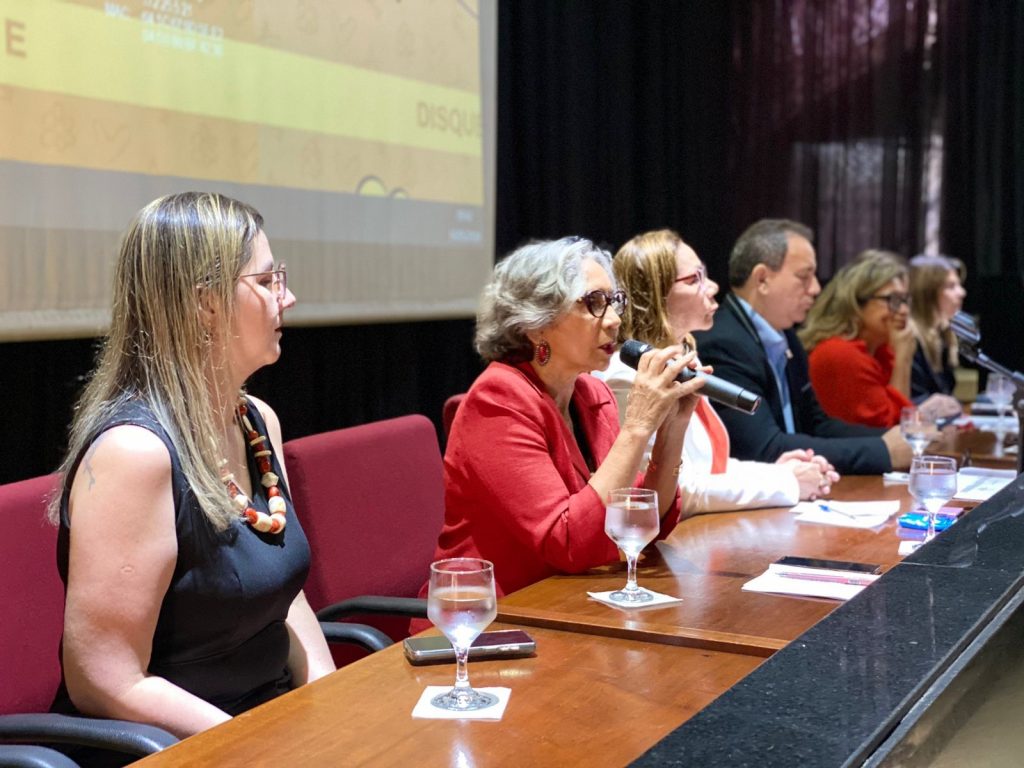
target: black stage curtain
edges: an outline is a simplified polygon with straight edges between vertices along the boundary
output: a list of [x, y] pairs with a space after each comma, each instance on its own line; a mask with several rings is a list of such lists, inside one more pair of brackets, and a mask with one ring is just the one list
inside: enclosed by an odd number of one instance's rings
[[564, 0], [501, 0], [499, 10], [497, 247], [500, 255], [531, 238], [552, 238], [572, 234], [584, 235], [613, 251], [636, 233], [655, 228], [674, 227], [710, 263], [712, 274], [723, 270], [734, 233], [722, 216], [728, 184], [723, 175], [727, 113], [725, 87], [729, 54], [729, 15], [723, 3], [655, 0]]
[[737, 185], [731, 220], [736, 230], [765, 215], [795, 218], [815, 229], [820, 276], [826, 279], [865, 248], [887, 248], [909, 256], [923, 250], [928, 198], [924, 174], [939, 147], [933, 137], [941, 136], [944, 99], [943, 36], [960, 0], [889, 0], [846, 0], [842, 3], [777, 0], [755, 2], [733, 1], [732, 109], [730, 114], [729, 175]]
[[973, 266], [973, 279], [969, 279], [968, 309], [980, 315], [984, 350], [993, 358], [1017, 370], [1024, 370], [1024, 351], [1020, 331], [1024, 270], [1024, 0], [988, 0], [971, 4], [961, 23], [951, 29], [951, 71], [945, 144], [944, 213], [942, 225], [944, 248]]

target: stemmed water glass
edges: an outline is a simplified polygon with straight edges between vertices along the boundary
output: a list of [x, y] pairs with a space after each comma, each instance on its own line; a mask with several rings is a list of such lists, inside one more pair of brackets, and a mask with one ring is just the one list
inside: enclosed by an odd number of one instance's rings
[[935, 515], [957, 492], [957, 464], [952, 458], [930, 455], [912, 458], [909, 486], [910, 494], [928, 511], [928, 526], [925, 536], [925, 542], [930, 541], [935, 535]]
[[1005, 437], [1004, 414], [1007, 408], [1011, 404], [1015, 390], [1014, 382], [1005, 375], [997, 373], [989, 373], [985, 393], [989, 400], [997, 408], [996, 436], [996, 455], [1002, 455]]
[[475, 690], [470, 686], [467, 669], [469, 648], [478, 635], [496, 618], [496, 600], [493, 565], [490, 561], [473, 558], [452, 558], [431, 563], [427, 608], [428, 617], [450, 641], [456, 653], [457, 668], [455, 686], [449, 691], [434, 697], [430, 703], [437, 708], [455, 711], [473, 711], [493, 706], [499, 699], [492, 694]]
[[929, 409], [922, 409], [912, 406], [902, 408], [900, 423], [901, 434], [911, 447], [915, 457], [921, 456], [927, 446], [937, 435], [937, 420], [934, 412]]
[[611, 491], [606, 505], [605, 532], [627, 557], [627, 582], [624, 588], [610, 593], [609, 598], [614, 601], [624, 603], [638, 603], [651, 601], [653, 597], [650, 593], [637, 587], [636, 562], [641, 551], [657, 534], [660, 528], [657, 492], [649, 489], [635, 488], [625, 488]]

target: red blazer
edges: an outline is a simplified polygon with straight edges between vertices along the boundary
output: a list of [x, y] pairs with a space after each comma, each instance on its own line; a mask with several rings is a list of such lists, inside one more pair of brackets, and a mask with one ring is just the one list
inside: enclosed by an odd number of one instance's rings
[[[604, 532], [605, 502], [587, 482], [591, 474], [574, 438], [555, 405], [528, 363], [515, 366], [492, 362], [471, 387], [455, 416], [445, 456], [446, 515], [435, 558], [479, 557], [493, 561], [498, 594], [508, 594], [555, 573], [576, 573], [617, 560], [617, 549]], [[572, 400], [597, 465], [607, 456], [619, 430], [616, 400], [606, 385], [588, 374], [578, 376]], [[661, 537], [671, 531], [679, 515], [679, 497], [677, 493], [674, 508], [664, 516]]]
[[822, 407], [829, 416], [849, 422], [878, 427], [891, 427], [899, 424], [901, 408], [912, 405], [910, 400], [889, 384], [893, 368], [893, 352], [887, 344], [880, 345], [874, 356], [869, 354], [866, 343], [857, 339], [850, 340], [837, 337], [831, 337], [819, 343], [809, 355], [809, 371], [811, 383]]

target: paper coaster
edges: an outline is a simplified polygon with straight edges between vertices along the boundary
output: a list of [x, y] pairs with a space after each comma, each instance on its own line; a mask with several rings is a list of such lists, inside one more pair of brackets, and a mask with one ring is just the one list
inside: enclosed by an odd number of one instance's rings
[[641, 591], [652, 596], [652, 599], [644, 602], [628, 603], [620, 602], [613, 600], [609, 597], [615, 590], [600, 592], [586, 592], [590, 597], [607, 605], [617, 608], [629, 609], [645, 608], [678, 602], [682, 602], [682, 598], [678, 598], [641, 588]]
[[926, 542], [919, 540], [901, 540], [898, 549], [898, 555], [902, 556], [906, 556], [913, 553], [917, 549]]
[[495, 687], [477, 688], [476, 690], [495, 695], [499, 701], [493, 706], [483, 709], [465, 712], [444, 710], [432, 705], [431, 700], [436, 696], [451, 690], [451, 686], [428, 686], [424, 691], [412, 712], [412, 717], [416, 718], [431, 719], [474, 720], [497, 721], [502, 718], [510, 697], [511, 689], [503, 687]]

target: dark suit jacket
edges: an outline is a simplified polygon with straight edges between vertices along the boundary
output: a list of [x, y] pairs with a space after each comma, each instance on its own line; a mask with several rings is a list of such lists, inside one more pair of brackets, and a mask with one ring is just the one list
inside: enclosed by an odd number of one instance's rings
[[755, 414], [749, 415], [715, 403], [730, 435], [733, 456], [740, 459], [773, 462], [786, 450], [809, 448], [826, 457], [841, 474], [879, 474], [892, 469], [888, 451], [880, 437], [884, 430], [852, 424], [828, 417], [822, 409], [809, 380], [806, 353], [792, 329], [785, 331], [792, 354], [786, 368], [796, 434], [786, 434], [781, 400], [772, 369], [754, 326], [739, 301], [731, 293], [723, 301], [710, 331], [695, 333], [700, 360], [714, 366], [714, 375], [762, 395], [762, 403]]

